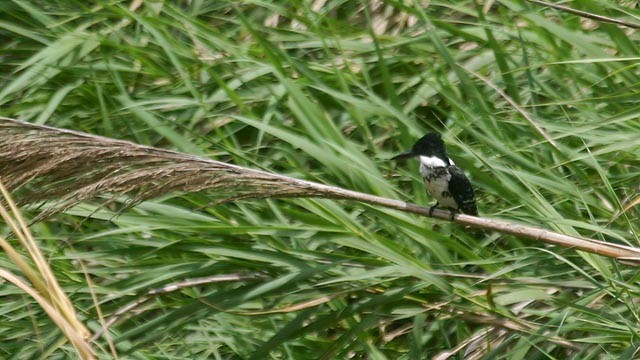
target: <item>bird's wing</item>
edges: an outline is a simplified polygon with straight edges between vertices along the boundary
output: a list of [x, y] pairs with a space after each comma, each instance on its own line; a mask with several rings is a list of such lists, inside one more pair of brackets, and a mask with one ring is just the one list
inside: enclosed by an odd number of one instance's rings
[[449, 184], [449, 191], [460, 209], [463, 213], [476, 216], [478, 215], [473, 188], [470, 182], [462, 170], [456, 166], [450, 166], [448, 170], [451, 176]]

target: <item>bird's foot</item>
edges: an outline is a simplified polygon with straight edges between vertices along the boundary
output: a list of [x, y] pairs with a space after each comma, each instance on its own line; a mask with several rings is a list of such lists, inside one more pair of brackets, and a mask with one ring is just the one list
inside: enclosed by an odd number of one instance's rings
[[432, 217], [433, 215], [433, 211], [438, 207], [439, 203], [437, 201], [436, 204], [430, 207], [428, 213], [429, 217]]
[[452, 208], [448, 208], [450, 212], [449, 217], [449, 221], [452, 222], [456, 219], [455, 218], [458, 214], [459, 213], [457, 209]]

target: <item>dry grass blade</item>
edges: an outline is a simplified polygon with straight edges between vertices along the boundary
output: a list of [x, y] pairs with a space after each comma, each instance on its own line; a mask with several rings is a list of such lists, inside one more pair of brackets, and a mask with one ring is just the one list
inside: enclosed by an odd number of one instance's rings
[[[511, 319], [499, 318], [492, 315], [468, 313], [462, 313], [458, 315], [467, 321], [468, 321], [480, 324], [487, 324], [494, 327], [498, 327], [520, 332], [540, 333], [540, 328], [536, 325], [520, 319]], [[578, 345], [564, 339], [553, 336], [552, 335], [542, 334], [542, 335], [547, 337], [549, 341], [564, 347], [575, 349], [579, 349]]]
[[499, 87], [485, 77], [473, 71], [463, 67], [462, 68], [466, 71], [473, 75], [484, 82], [501, 96], [528, 121], [535, 130], [537, 132], [547, 141], [555, 148], [558, 149], [558, 145], [555, 141], [537, 121], [526, 111], [520, 106], [509, 96]]
[[245, 281], [256, 280], [262, 278], [261, 275], [251, 275], [228, 274], [224, 275], [218, 275], [195, 279], [187, 280], [176, 283], [170, 284], [161, 288], [153, 289], [146, 292], [146, 294], [122, 307], [112, 314], [107, 322], [103, 324], [103, 327], [94, 334], [90, 340], [92, 343], [104, 334], [106, 334], [108, 329], [124, 315], [128, 313], [133, 313], [134, 310], [155, 296], [180, 290], [188, 287], [220, 282], [241, 281]]
[[33, 288], [20, 278], [7, 271], [0, 269], [0, 276], [13, 283], [36, 300], [63, 332], [77, 350], [83, 360], [96, 358], [85, 340], [90, 334], [82, 322], [78, 320], [75, 310], [70, 300], [60, 286], [49, 264], [41, 252], [38, 245], [29, 230], [23, 218], [4, 185], [0, 182], [0, 193], [5, 203], [0, 203], [0, 215], [26, 250], [35, 266], [31, 266], [5, 238], [0, 235], [0, 246], [31, 283]]
[[93, 351], [85, 339], [85, 334], [72, 325], [62, 314], [43, 297], [23, 280], [12, 273], [3, 269], [0, 269], [0, 278], [4, 278], [15, 285], [35, 299], [61, 330], [70, 341], [76, 349], [81, 359], [95, 359], [96, 357]]
[[[216, 190], [222, 202], [248, 198], [291, 197], [321, 197], [335, 199], [348, 199], [441, 219], [449, 219], [450, 213], [441, 209], [430, 213], [428, 208], [393, 199], [380, 197], [267, 172], [240, 167], [222, 162], [73, 131], [35, 125], [0, 117], [0, 173], [8, 187], [22, 196], [21, 203], [49, 202], [38, 220], [67, 209], [83, 201], [97, 198], [101, 195], [111, 194], [110, 202], [124, 195], [129, 196], [129, 207], [145, 200], [175, 191], [190, 192], [205, 190]], [[460, 214], [453, 220], [458, 224], [500, 232], [619, 259], [634, 265], [640, 265], [640, 249], [557, 233], [547, 230], [503, 221]]]
[[536, 0], [528, 0], [529, 2], [548, 7], [583, 17], [603, 22], [611, 23], [627, 27], [636, 29], [640, 28], [640, 24], [635, 23], [617, 19], [601, 15], [595, 14], [580, 10], [558, 4], [555, 4], [544, 1]]
[[0, 243], [14, 263], [19, 267], [40, 293], [43, 296], [73, 325], [73, 328], [79, 332], [85, 337], [89, 337], [89, 332], [77, 318], [72, 304], [58, 283], [47, 261], [41, 252], [35, 240], [28, 229], [27, 225], [5, 187], [0, 180], [0, 192], [4, 200], [8, 203], [11, 213], [0, 203], [0, 215], [10, 227], [35, 264], [35, 269], [31, 268], [17, 253], [6, 240], [0, 237]]

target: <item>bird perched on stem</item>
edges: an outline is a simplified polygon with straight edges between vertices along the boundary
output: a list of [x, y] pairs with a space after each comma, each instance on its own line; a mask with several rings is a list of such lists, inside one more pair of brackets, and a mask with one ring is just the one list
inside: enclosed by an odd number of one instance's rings
[[395, 156], [390, 160], [399, 160], [416, 157], [420, 160], [420, 173], [425, 183], [427, 191], [438, 202], [430, 208], [430, 215], [436, 207], [441, 206], [448, 208], [452, 212], [451, 219], [460, 212], [474, 216], [478, 215], [473, 188], [470, 182], [462, 170], [454, 164], [452, 160], [448, 157], [444, 143], [440, 135], [435, 133], [429, 133], [417, 141], [410, 150]]

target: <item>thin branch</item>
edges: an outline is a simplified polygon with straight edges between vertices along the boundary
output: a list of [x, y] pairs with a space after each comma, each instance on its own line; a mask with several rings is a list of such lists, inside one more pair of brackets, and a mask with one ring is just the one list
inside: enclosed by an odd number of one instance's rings
[[[351, 200], [394, 209], [423, 216], [449, 220], [450, 212], [437, 209], [430, 215], [428, 208], [398, 200], [381, 197], [239, 166], [186, 154], [170, 151], [73, 131], [31, 124], [0, 117], [0, 172], [3, 181], [11, 189], [23, 195], [23, 203], [40, 203], [49, 201], [40, 219], [65, 210], [82, 202], [109, 194], [114, 198], [124, 195], [130, 196], [129, 207], [142, 201], [176, 191], [187, 192], [214, 190], [221, 198], [232, 199], [275, 197], [283, 198], [308, 197]], [[456, 224], [503, 233], [618, 259], [634, 266], [640, 266], [640, 249], [593, 239], [570, 236], [539, 228], [498, 220], [459, 214], [453, 219]]]
[[597, 21], [611, 23], [627, 27], [636, 29], [640, 29], [640, 24], [635, 23], [595, 14], [561, 5], [538, 0], [528, 0], [529, 2], [548, 7], [573, 14], [582, 17], [592, 19]]

